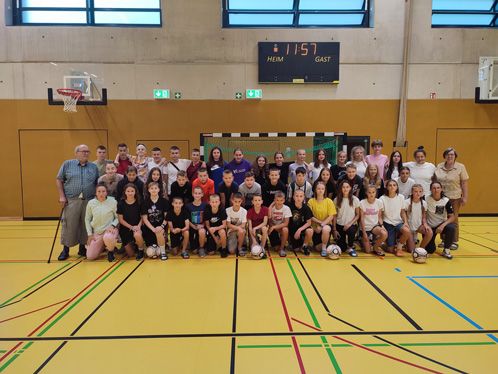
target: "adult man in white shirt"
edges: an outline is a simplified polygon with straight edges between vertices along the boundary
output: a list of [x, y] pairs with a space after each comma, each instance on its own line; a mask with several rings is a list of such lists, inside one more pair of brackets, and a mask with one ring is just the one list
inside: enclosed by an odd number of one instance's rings
[[178, 171], [182, 170], [186, 172], [187, 169], [191, 162], [190, 160], [186, 159], [180, 159], [180, 149], [176, 146], [172, 146], [170, 149], [170, 160], [166, 167], [166, 173], [168, 176], [167, 180], [168, 184], [168, 196], [171, 192], [171, 186], [177, 179], [177, 175]]

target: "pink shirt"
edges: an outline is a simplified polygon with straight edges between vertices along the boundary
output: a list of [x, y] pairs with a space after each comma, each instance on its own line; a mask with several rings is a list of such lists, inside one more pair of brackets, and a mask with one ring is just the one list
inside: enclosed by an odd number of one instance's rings
[[366, 162], [370, 165], [370, 164], [374, 164], [378, 166], [379, 171], [379, 175], [384, 179], [386, 170], [389, 163], [389, 160], [387, 156], [383, 154], [381, 154], [377, 156], [373, 154], [370, 154], [365, 157]]

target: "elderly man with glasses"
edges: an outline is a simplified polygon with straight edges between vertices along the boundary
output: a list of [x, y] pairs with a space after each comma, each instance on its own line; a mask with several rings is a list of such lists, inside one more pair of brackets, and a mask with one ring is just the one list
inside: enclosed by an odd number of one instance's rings
[[69, 248], [79, 244], [78, 256], [86, 256], [86, 250], [85, 245], [87, 241], [87, 235], [85, 227], [85, 217], [86, 207], [89, 200], [95, 197], [95, 191], [99, 172], [97, 166], [89, 160], [90, 151], [87, 145], [82, 144], [75, 148], [76, 159], [65, 160], [60, 169], [56, 178], [56, 183], [59, 195], [59, 201], [64, 208], [62, 219], [62, 227], [61, 242], [63, 249], [58, 258], [59, 262], [65, 260], [69, 257]]

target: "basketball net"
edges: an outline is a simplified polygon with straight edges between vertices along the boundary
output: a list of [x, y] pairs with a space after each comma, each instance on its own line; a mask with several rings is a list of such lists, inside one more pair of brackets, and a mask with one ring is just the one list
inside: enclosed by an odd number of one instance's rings
[[77, 112], [77, 103], [80, 98], [81, 98], [82, 94], [81, 90], [63, 88], [61, 89], [57, 89], [58, 94], [61, 96], [64, 103], [64, 106], [63, 111], [68, 113], [72, 113]]

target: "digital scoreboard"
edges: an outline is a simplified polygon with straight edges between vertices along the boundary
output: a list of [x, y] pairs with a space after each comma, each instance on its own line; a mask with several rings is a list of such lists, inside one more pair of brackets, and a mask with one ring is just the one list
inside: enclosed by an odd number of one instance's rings
[[258, 42], [258, 48], [259, 54], [258, 58], [259, 62], [259, 83], [339, 83], [339, 62], [340, 42]]

